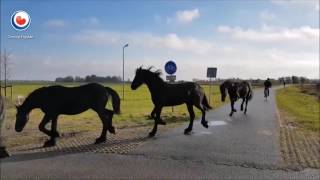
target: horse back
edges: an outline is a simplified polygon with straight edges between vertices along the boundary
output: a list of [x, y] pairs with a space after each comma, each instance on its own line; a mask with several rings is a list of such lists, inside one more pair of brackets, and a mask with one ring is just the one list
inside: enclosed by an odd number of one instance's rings
[[99, 102], [102, 103], [107, 101], [107, 96], [105, 88], [101, 85], [93, 83], [88, 84], [76, 87], [66, 87], [58, 85], [56, 86], [52, 86], [41, 88], [33, 95], [33, 101], [38, 103], [39, 108], [46, 112], [52, 112], [64, 114], [77, 114], [82, 112], [90, 108], [94, 108], [99, 105]]

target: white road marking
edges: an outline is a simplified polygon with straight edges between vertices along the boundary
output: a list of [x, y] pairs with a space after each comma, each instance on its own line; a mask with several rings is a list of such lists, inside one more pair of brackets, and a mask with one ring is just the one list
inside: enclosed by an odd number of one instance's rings
[[227, 122], [218, 120], [219, 121], [211, 121], [209, 122], [209, 126], [216, 126], [227, 125]]

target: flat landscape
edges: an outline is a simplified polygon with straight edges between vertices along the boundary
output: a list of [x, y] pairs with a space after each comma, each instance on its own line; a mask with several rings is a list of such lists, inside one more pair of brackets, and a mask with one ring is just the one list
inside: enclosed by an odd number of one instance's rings
[[[12, 102], [8, 96], [7, 102], [9, 102], [7, 106], [7, 115], [5, 126], [5, 139], [7, 147], [13, 147], [42, 142], [48, 137], [38, 130], [38, 126], [44, 114], [38, 109], [33, 110], [30, 114], [30, 119], [23, 132], [19, 133], [15, 132], [14, 128], [15, 120], [15, 114], [16, 112], [15, 105], [18, 101], [18, 97], [26, 97], [29, 93], [38, 88], [45, 86], [49, 86], [49, 84], [18, 84], [13, 86], [13, 97]], [[153, 105], [148, 88], [144, 85], [135, 91], [131, 90], [130, 85], [126, 83], [125, 88], [125, 99], [121, 101], [121, 115], [114, 115], [113, 123], [117, 130], [135, 128], [147, 127], [151, 130], [154, 121], [149, 118]], [[92, 133], [96, 133], [101, 131], [102, 125], [99, 118], [95, 112], [91, 110], [85, 112], [78, 115], [70, 116], [65, 116], [63, 115], [59, 116], [58, 125], [58, 131], [66, 136], [71, 134]], [[162, 112], [163, 119], [168, 122], [169, 126], [161, 127], [166, 128], [182, 123], [189, 122], [189, 115], [185, 105], [175, 106], [172, 113], [172, 107], [165, 107]], [[220, 93], [217, 86], [212, 86], [211, 97], [211, 107], [216, 108], [222, 105], [220, 98]], [[108, 86], [116, 90], [120, 97], [122, 98], [122, 84], [103, 84], [104, 86]], [[207, 97], [209, 93], [209, 86], [205, 85], [201, 87], [204, 87]], [[60, 84], [64, 86], [78, 86], [79, 84], [74, 83], [72, 84]], [[107, 104], [107, 109], [112, 109], [111, 102]], [[200, 113], [195, 107], [196, 116], [199, 117]]]

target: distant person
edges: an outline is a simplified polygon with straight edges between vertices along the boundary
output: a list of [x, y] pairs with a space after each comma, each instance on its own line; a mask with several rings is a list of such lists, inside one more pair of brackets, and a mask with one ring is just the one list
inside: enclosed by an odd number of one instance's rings
[[283, 79], [283, 83], [284, 89], [286, 84], [286, 83]]
[[264, 95], [266, 99], [269, 95], [269, 87], [270, 89], [272, 85], [270, 80], [268, 77], [267, 79], [264, 83], [264, 89], [265, 87], [264, 94]]

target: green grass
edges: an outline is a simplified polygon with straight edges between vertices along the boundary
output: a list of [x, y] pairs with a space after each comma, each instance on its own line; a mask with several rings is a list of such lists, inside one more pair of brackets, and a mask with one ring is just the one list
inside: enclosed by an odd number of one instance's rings
[[[113, 121], [116, 127], [124, 128], [127, 126], [134, 125], [141, 126], [154, 123], [148, 119], [148, 117], [153, 108], [153, 106], [148, 88], [144, 85], [135, 91], [131, 90], [130, 85], [126, 83], [125, 90], [125, 99], [121, 101], [121, 115], [115, 115]], [[100, 128], [101, 124], [99, 119], [95, 112], [91, 110], [85, 112], [78, 115], [70, 116], [65, 116], [63, 115], [59, 116], [58, 127], [60, 130], [75, 131], [89, 131], [93, 129]], [[13, 101], [8, 100], [7, 111], [6, 126], [9, 131], [13, 131], [16, 110], [14, 109], [14, 104], [18, 95], [26, 97], [29, 93], [38, 88], [45, 86], [40, 84], [16, 84], [13, 88]], [[171, 107], [164, 107], [161, 115], [168, 123], [187, 120], [189, 116], [186, 105], [174, 106], [174, 113]], [[27, 130], [37, 130], [38, 125], [44, 114], [39, 109], [35, 109], [30, 114], [30, 119], [26, 127]], [[221, 105], [220, 98], [220, 94], [217, 86], [214, 86], [211, 92], [211, 106], [215, 108]], [[103, 84], [116, 90], [122, 98], [122, 84]], [[208, 86], [203, 86], [208, 97]], [[199, 118], [200, 112], [194, 107], [197, 116]], [[64, 84], [67, 86], [74, 86], [79, 84]], [[111, 102], [110, 101], [107, 106], [111, 110]]]
[[277, 92], [277, 97], [276, 95], [278, 106], [278, 107], [284, 110], [294, 117], [295, 121], [300, 124], [307, 129], [315, 131], [319, 131], [320, 129], [319, 110], [319, 101], [318, 101], [316, 96], [307, 94], [301, 92], [301, 90], [299, 86], [292, 86], [283, 89], [279, 89]]

